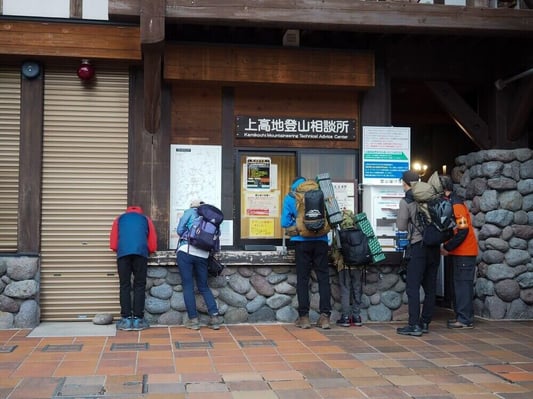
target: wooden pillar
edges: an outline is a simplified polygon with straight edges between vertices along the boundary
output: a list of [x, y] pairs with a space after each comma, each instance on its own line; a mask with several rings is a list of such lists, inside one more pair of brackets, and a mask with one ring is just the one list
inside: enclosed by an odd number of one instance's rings
[[144, 63], [144, 128], [149, 132], [154, 134], [160, 129], [161, 107], [161, 85], [162, 63], [165, 35], [165, 8], [166, 4], [165, 0], [141, 0], [140, 22], [141, 34], [141, 48], [143, 53]]
[[37, 77], [31, 78], [21, 77], [21, 101], [20, 124], [19, 177], [18, 244], [18, 252], [36, 254], [40, 251], [41, 189], [43, 137], [44, 95], [44, 79], [42, 70]]
[[129, 164], [128, 169], [128, 205], [141, 205], [146, 214], [152, 218], [158, 235], [158, 249], [166, 249], [169, 241], [169, 224], [170, 172], [169, 166], [170, 162], [170, 94], [168, 90], [163, 91], [162, 104], [165, 116], [162, 120], [162, 128], [160, 134], [150, 134], [143, 126], [143, 116], [142, 112], [144, 92], [143, 93], [144, 82], [142, 70], [133, 70], [132, 75], [132, 83], [130, 87], [130, 121], [128, 153]]
[[363, 95], [361, 107], [361, 126], [391, 126], [391, 88], [390, 77], [383, 58], [380, 54], [376, 54], [375, 61], [375, 84], [373, 88], [368, 89]]

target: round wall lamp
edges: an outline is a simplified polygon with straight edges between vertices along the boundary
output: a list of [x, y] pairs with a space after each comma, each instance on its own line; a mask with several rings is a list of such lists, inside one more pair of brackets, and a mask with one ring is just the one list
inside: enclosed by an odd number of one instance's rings
[[85, 59], [83, 59], [77, 69], [77, 74], [80, 79], [84, 82], [88, 82], [92, 80], [95, 75], [95, 69], [93, 65], [91, 64], [89, 60]]
[[27, 61], [22, 64], [21, 71], [23, 77], [30, 80], [35, 78], [39, 75], [41, 70], [40, 65], [38, 62], [34, 61]]

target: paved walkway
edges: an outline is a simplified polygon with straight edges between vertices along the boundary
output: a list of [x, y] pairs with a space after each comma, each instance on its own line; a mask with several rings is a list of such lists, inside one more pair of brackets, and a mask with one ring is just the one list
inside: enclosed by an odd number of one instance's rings
[[456, 398], [475, 399], [503, 398], [508, 399], [533, 399], [533, 321], [515, 322], [477, 320], [473, 330], [450, 330], [446, 328], [447, 311], [441, 311], [430, 327], [430, 333], [419, 337], [406, 337], [395, 334], [399, 323], [369, 323], [361, 327], [301, 330], [291, 324], [229, 325], [215, 331], [203, 328], [199, 331], [192, 331], [180, 326], [153, 327], [141, 332], [117, 331], [116, 336], [88, 337], [32, 338], [27, 336], [32, 330], [0, 330], [0, 398], [9, 399], [73, 398], [228, 399], [317, 399], [321, 398], [446, 399]]

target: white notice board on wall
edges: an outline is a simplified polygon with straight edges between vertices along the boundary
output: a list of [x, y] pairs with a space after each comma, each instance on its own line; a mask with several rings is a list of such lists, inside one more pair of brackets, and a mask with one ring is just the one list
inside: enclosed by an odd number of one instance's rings
[[[221, 208], [221, 188], [222, 150], [221, 146], [201, 145], [171, 145], [170, 168], [170, 186], [169, 245], [170, 249], [176, 249], [178, 237], [176, 231], [179, 219], [185, 210], [189, 208], [192, 200], [198, 199]], [[225, 214], [225, 220], [221, 226], [222, 232], [221, 245], [232, 245], [231, 222]]]
[[403, 172], [409, 169], [410, 161], [410, 127], [393, 127], [363, 126], [363, 150], [362, 154], [363, 158], [363, 179], [362, 183], [365, 185], [400, 185], [400, 179]]

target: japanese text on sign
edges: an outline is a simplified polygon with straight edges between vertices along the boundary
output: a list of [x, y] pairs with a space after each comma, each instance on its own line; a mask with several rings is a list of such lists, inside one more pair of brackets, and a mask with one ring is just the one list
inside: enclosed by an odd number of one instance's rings
[[303, 118], [278, 118], [264, 117], [236, 116], [236, 138], [266, 138], [289, 139], [355, 140], [355, 135], [356, 121], [352, 119]]

